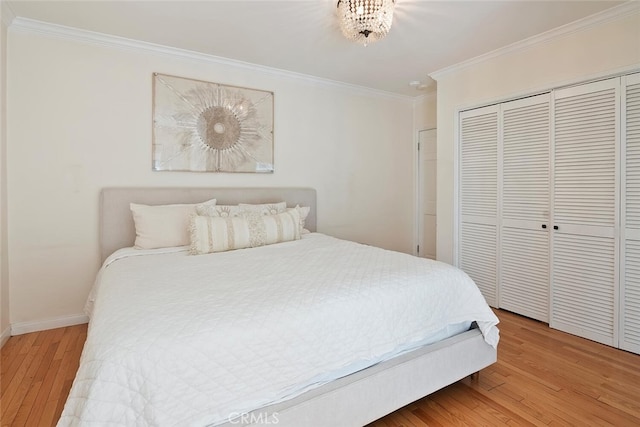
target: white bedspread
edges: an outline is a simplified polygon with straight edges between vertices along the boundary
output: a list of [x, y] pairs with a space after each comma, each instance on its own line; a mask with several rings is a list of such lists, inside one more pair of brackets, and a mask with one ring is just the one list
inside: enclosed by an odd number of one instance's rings
[[99, 273], [95, 295], [96, 299], [81, 363], [59, 425], [196, 426], [213, 425], [229, 421], [230, 417], [297, 395], [330, 379], [327, 373], [343, 374], [346, 366], [366, 367], [406, 350], [449, 325], [476, 320], [487, 342], [495, 347], [498, 341], [497, 319], [475, 285], [465, 273], [446, 264], [345, 241], [314, 233], [299, 241], [208, 255], [190, 256], [184, 251], [155, 252], [133, 257], [141, 251], [127, 250], [115, 253]]

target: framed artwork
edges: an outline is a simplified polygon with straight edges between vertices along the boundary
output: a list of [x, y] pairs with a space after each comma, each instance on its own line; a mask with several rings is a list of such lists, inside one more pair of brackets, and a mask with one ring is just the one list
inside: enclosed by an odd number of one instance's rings
[[162, 171], [273, 173], [273, 124], [274, 96], [273, 92], [226, 85], [154, 73], [153, 80], [153, 170]]

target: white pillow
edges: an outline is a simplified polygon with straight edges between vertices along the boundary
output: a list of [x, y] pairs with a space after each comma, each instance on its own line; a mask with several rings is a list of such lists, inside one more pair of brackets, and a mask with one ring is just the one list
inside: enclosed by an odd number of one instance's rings
[[195, 215], [191, 216], [191, 255], [204, 254], [266, 245], [300, 239], [300, 218], [297, 210], [293, 209], [276, 215], [260, 215], [256, 213], [246, 213], [242, 216], [230, 217], [222, 217]]
[[[185, 204], [159, 205], [155, 206], [131, 203], [130, 208], [132, 212], [136, 233], [136, 237], [134, 247], [137, 249], [151, 249], [167, 247], [184, 246], [190, 244], [189, 223], [191, 215], [195, 214], [195, 210], [196, 204]], [[203, 203], [207, 205], [215, 205], [217, 199], [213, 199]]]
[[301, 234], [307, 234], [311, 232], [305, 228], [305, 222], [308, 215], [310, 211], [310, 207], [301, 207], [298, 205], [296, 205], [295, 208], [291, 208], [289, 209], [294, 209], [298, 211], [300, 218], [300, 229]]

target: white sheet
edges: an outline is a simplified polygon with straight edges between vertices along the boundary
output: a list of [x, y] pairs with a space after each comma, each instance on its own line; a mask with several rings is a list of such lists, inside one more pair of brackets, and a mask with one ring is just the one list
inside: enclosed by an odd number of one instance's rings
[[213, 425], [229, 421], [229, 417], [289, 398], [345, 374], [345, 368], [361, 369], [419, 345], [425, 338], [451, 325], [476, 321], [489, 345], [498, 345], [497, 319], [473, 282], [461, 271], [445, 264], [313, 233], [301, 240], [258, 248], [191, 257], [183, 251], [132, 256], [141, 252], [123, 251], [108, 260], [99, 274], [95, 305], [80, 366], [59, 425], [191, 425], [196, 426]]

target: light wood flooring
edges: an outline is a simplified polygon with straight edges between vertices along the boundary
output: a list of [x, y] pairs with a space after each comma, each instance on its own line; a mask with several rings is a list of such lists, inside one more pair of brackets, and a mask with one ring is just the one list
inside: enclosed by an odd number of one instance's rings
[[55, 425], [61, 413], [79, 364], [79, 360], [86, 337], [87, 324], [15, 336], [10, 338], [0, 351], [0, 420], [2, 426], [48, 426]]
[[[640, 426], [640, 356], [599, 344], [551, 329], [545, 324], [497, 309], [501, 332], [497, 363], [485, 369], [473, 379], [467, 378], [403, 408], [373, 423], [369, 427], [478, 426], [523, 425], [592, 426]], [[13, 337], [0, 350], [1, 426], [54, 426], [59, 417], [76, 371], [86, 335], [86, 324]]]

